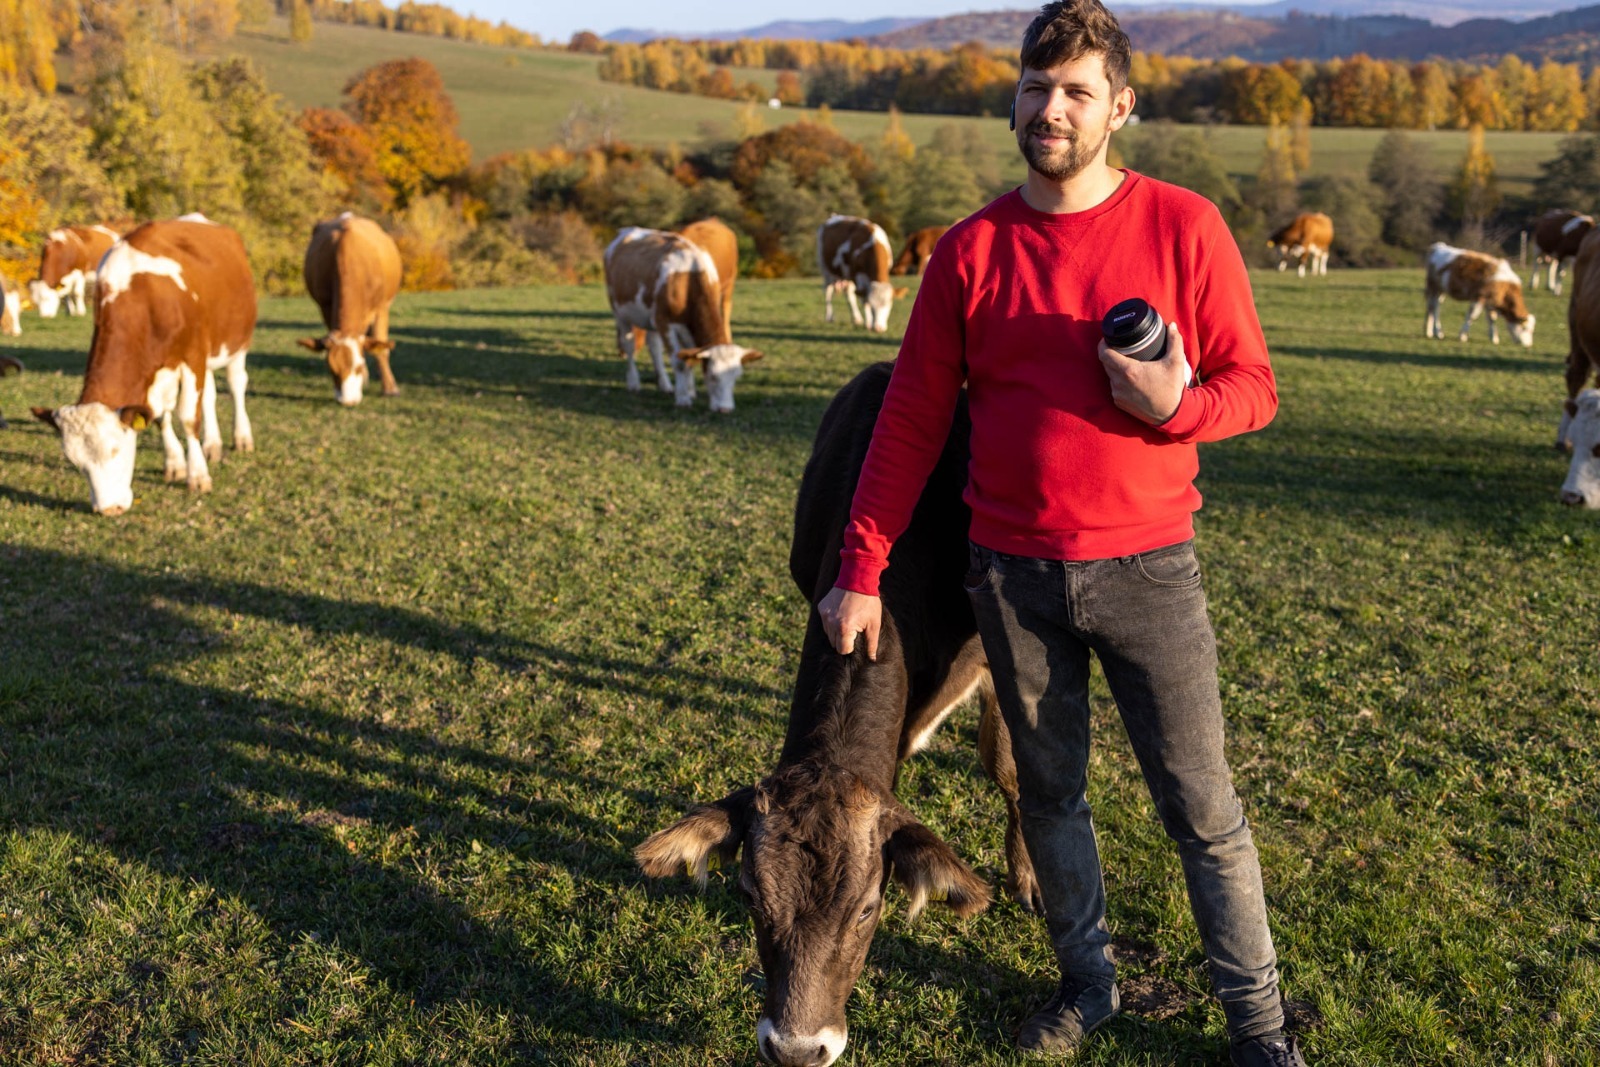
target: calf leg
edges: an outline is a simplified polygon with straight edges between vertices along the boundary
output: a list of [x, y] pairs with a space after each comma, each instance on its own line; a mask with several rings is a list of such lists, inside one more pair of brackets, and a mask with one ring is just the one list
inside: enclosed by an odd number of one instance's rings
[[1494, 307], [1487, 307], [1488, 332], [1490, 340], [1492, 344], [1498, 344], [1498, 340], [1497, 325], [1498, 315]]
[[637, 336], [633, 328], [619, 323], [617, 327], [618, 345], [625, 361], [625, 375], [626, 389], [635, 394], [641, 390], [641, 382], [635, 358], [637, 342]]
[[651, 355], [654, 369], [656, 374], [658, 390], [662, 392], [674, 392], [674, 383], [668, 378], [663, 339], [659, 332], [651, 331], [646, 334], [646, 343]]
[[834, 321], [833, 303], [834, 284], [830, 281], [824, 280], [825, 322], [830, 323]]
[[245, 408], [245, 396], [248, 379], [246, 364], [247, 350], [242, 350], [233, 356], [227, 366], [227, 378], [234, 409], [234, 447], [238, 452], [254, 452], [253, 429]]
[[1484, 310], [1484, 302], [1480, 300], [1470, 304], [1459, 335], [1459, 339], [1462, 343], [1467, 341], [1471, 324]]
[[161, 429], [164, 451], [164, 478], [168, 483], [185, 480], [187, 468], [183, 447], [177, 438], [172, 425], [172, 415], [169, 410], [161, 416]]
[[987, 681], [980, 690], [979, 756], [985, 771], [1001, 792], [1006, 806], [1005, 848], [1008, 868], [1006, 887], [1007, 893], [1026, 910], [1043, 916], [1045, 908], [1035, 871], [1022, 834], [1016, 766], [1011, 746], [1011, 738], [992, 687]]
[[1307, 261], [1311, 256], [1311, 253], [1304, 253], [1298, 258], [1297, 269], [1297, 276], [1303, 279], [1306, 275]]
[[203, 452], [209, 462], [219, 462], [222, 457], [222, 444], [216, 409], [216, 386], [214, 372], [208, 367], [204, 374], [203, 388], [201, 394], [201, 418]]
[[183, 426], [186, 438], [187, 484], [190, 490], [200, 492], [209, 492], [213, 486], [201, 440], [199, 421], [200, 387], [193, 372], [186, 367], [180, 370], [179, 381], [178, 416]]
[[1440, 294], [1432, 292], [1425, 293], [1426, 309], [1424, 336], [1431, 339], [1442, 339], [1442, 324], [1440, 320], [1441, 304]]
[[845, 290], [847, 299], [851, 312], [853, 325], [862, 326], [864, 322], [859, 306], [854, 285], [849, 285]]
[[1556, 257], [1551, 260], [1549, 267], [1549, 288], [1552, 295], [1561, 296], [1561, 274], [1563, 263], [1560, 258]]

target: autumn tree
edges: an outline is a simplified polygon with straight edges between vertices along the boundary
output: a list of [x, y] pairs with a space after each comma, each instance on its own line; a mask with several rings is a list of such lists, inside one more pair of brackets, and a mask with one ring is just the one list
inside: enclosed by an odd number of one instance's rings
[[584, 30], [574, 33], [569, 40], [567, 51], [583, 54], [601, 54], [604, 50], [604, 41], [596, 34], [591, 31]]
[[1434, 240], [1435, 220], [1442, 204], [1442, 185], [1434, 175], [1432, 162], [1420, 140], [1398, 130], [1390, 130], [1379, 142], [1369, 163], [1368, 178], [1379, 194], [1377, 205], [1383, 241], [1393, 246], [1414, 251], [1424, 250]]
[[13, 162], [13, 173], [49, 207], [44, 219], [47, 229], [70, 221], [113, 218], [122, 212], [121, 198], [97, 161], [91, 157], [92, 133], [65, 101], [55, 97], [0, 94], [0, 151], [6, 152]]
[[306, 108], [295, 122], [306, 138], [310, 151], [336, 185], [341, 199], [355, 209], [370, 213], [388, 211], [393, 205], [394, 193], [377, 164], [376, 152], [366, 130], [345, 112], [324, 108]]
[[413, 57], [380, 63], [355, 76], [344, 88], [349, 112], [365, 127], [373, 145], [379, 169], [394, 190], [400, 204], [432, 190], [465, 170], [470, 161], [470, 148], [458, 133], [458, 115], [436, 68], [425, 60]]
[[1485, 147], [1484, 128], [1475, 124], [1468, 132], [1468, 148], [1455, 175], [1447, 186], [1445, 200], [1450, 217], [1459, 224], [1463, 239], [1470, 243], [1480, 242], [1488, 220], [1499, 207], [1501, 197], [1495, 175], [1495, 162]]
[[792, 70], [778, 71], [774, 95], [784, 106], [800, 106], [805, 103], [806, 95], [799, 74]]
[[1302, 96], [1289, 123], [1289, 145], [1291, 161], [1297, 173], [1306, 173], [1311, 168], [1311, 128], [1313, 117], [1313, 108], [1310, 100]]
[[289, 15], [289, 31], [290, 39], [297, 43], [309, 42], [314, 36], [314, 26], [308, 0], [290, 0]]
[[56, 75], [53, 58], [59, 40], [44, 5], [37, 0], [0, 0], [0, 90], [10, 87], [26, 89], [48, 94], [56, 90]]
[[1257, 170], [1255, 182], [1247, 201], [1260, 211], [1269, 226], [1276, 226], [1288, 221], [1298, 209], [1298, 185], [1289, 134], [1285, 126], [1274, 115], [1267, 128], [1262, 160]]

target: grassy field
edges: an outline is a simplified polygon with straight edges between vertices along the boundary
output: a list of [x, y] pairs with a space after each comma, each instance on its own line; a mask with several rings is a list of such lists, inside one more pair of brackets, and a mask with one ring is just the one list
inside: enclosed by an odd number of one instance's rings
[[[25, 320], [25, 375], [1, 380], [0, 620], [0, 1060], [8, 1064], [752, 1064], [761, 982], [752, 935], [732, 881], [645, 883], [629, 850], [686, 809], [760, 777], [777, 754], [807, 608], [785, 572], [792, 498], [817, 420], [833, 389], [896, 342], [823, 323], [813, 282], [741, 283], [738, 336], [769, 354], [744, 377], [731, 417], [625, 393], [601, 291], [591, 286], [406, 296], [396, 314], [401, 397], [338, 410], [324, 369], [292, 340], [315, 331], [309, 300], [264, 301], [249, 404], [260, 451], [214, 464], [215, 492], [201, 498], [162, 483], [158, 437], [143, 437], [131, 513], [113, 521], [88, 514], [85, 484], [26, 408], [75, 400], [89, 332], [84, 322]], [[1575, 1065], [1600, 1060], [1600, 737], [1594, 684], [1600, 520], [1554, 503], [1566, 461], [1551, 450], [1565, 346], [1557, 300], [1535, 293], [1541, 333], [1534, 349], [1422, 340], [1419, 272], [1335, 272], [1323, 281], [1258, 274], [1258, 300], [1280, 379], [1282, 412], [1265, 432], [1204, 448], [1199, 543], [1220, 644], [1232, 763], [1260, 846], [1287, 992], [1317, 1065]], [[965, 922], [933, 910], [911, 924], [897, 889], [849, 1008], [852, 1064], [1011, 1064], [1010, 1034], [1054, 982], [1042, 925], [1007, 902]], [[1077, 1061], [1092, 1065], [1222, 1064], [1227, 1052], [1173, 851], [1162, 835], [1103, 685], [1097, 679], [1092, 788], [1128, 1009]], [[900, 798], [994, 883], [1002, 877], [1001, 808], [977, 766], [972, 714], [960, 714], [901, 777]]]
[[[461, 128], [479, 160], [506, 151], [556, 143], [560, 125], [576, 105], [611, 102], [622, 115], [620, 138], [635, 144], [691, 146], [712, 136], [731, 137], [742, 104], [607, 83], [597, 79], [598, 58], [557, 52], [515, 51], [415, 35], [318, 22], [314, 40], [300, 46], [287, 40], [286, 20], [279, 20], [262, 32], [240, 34], [227, 48], [248, 55], [266, 71], [270, 84], [294, 106], [338, 106], [343, 85], [359, 70], [386, 59], [417, 55], [437, 65], [461, 115]], [[1563, 134], [1488, 132], [1485, 144], [1496, 161], [1502, 190], [1509, 194], [1527, 194], [1542, 162], [1554, 155]], [[1311, 176], [1364, 173], [1382, 130], [1314, 128]], [[1012, 136], [1001, 119], [905, 114], [902, 125], [917, 144], [927, 143], [941, 124], [976, 124], [1009, 167], [1008, 180], [1021, 181], [1025, 174]], [[1254, 176], [1266, 137], [1262, 127], [1208, 127], [1215, 148], [1235, 177]], [[1428, 131], [1414, 133], [1429, 149], [1441, 179], [1457, 167], [1467, 147], [1466, 131]], [[830, 121], [852, 140], [871, 140], [883, 133], [888, 119], [881, 113], [836, 111]], [[761, 111], [770, 126], [816, 117], [808, 108]], [[771, 71], [739, 71], [737, 78], [771, 81]], [[1131, 127], [1120, 142], [1126, 145], [1150, 132]]]

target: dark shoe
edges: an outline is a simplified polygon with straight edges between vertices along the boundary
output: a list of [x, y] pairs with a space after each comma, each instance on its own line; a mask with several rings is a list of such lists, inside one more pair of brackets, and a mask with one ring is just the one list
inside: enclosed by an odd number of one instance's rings
[[1120, 997], [1115, 984], [1104, 986], [1086, 983], [1078, 979], [1065, 977], [1050, 1000], [1022, 1025], [1017, 1040], [1019, 1050], [1060, 1054], [1072, 1052], [1092, 1032], [1115, 1016], [1120, 1011]]
[[1280, 1032], [1235, 1043], [1231, 1046], [1231, 1061], [1234, 1067], [1306, 1067], [1295, 1039]]

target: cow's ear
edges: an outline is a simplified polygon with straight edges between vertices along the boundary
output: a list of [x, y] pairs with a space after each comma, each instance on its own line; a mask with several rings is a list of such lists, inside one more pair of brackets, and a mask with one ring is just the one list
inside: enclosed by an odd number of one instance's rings
[[900, 299], [906, 296], [909, 292], [909, 288], [902, 286], [893, 289], [893, 297], [896, 299]]
[[296, 341], [298, 345], [312, 351], [322, 351], [326, 349], [326, 342], [324, 338], [301, 338]]
[[714, 803], [695, 808], [671, 827], [653, 834], [635, 849], [634, 856], [644, 874], [654, 878], [666, 877], [686, 870], [701, 887], [705, 886], [709, 861], [714, 854], [720, 862], [731, 862], [737, 855], [748, 826], [750, 809], [755, 795], [755, 788], [747, 785]]
[[746, 349], [741, 356], [741, 364], [746, 364], [764, 359], [764, 353], [758, 350]]
[[153, 419], [153, 413], [150, 408], [143, 405], [131, 405], [119, 408], [118, 415], [123, 425], [136, 431], [143, 431]]
[[888, 833], [885, 848], [892, 867], [892, 874], [912, 899], [908, 918], [914, 918], [930, 899], [943, 900], [958, 916], [967, 917], [983, 911], [990, 903], [991, 893], [987, 884], [976, 876], [945, 842], [896, 802], [891, 801], [882, 812]]
[[705, 347], [698, 347], [694, 348], [680, 349], [675, 356], [687, 366], [699, 366], [704, 360]]
[[386, 354], [394, 348], [394, 343], [387, 340], [381, 340], [370, 338], [364, 338], [362, 344], [364, 351]]
[[60, 434], [61, 430], [56, 410], [36, 406], [31, 408], [31, 412], [36, 419], [49, 425]]

